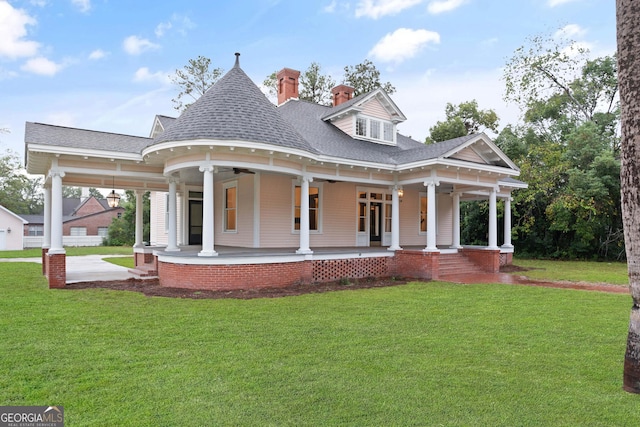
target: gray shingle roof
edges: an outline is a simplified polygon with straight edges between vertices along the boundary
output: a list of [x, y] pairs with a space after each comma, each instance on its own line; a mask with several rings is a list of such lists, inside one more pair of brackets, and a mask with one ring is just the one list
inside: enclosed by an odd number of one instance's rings
[[162, 115], [157, 115], [158, 120], [162, 126], [165, 131], [170, 126], [176, 121], [176, 118]]
[[308, 151], [314, 153], [314, 148], [281, 116], [276, 108], [244, 72], [236, 61], [236, 65], [209, 90], [193, 104], [170, 126], [149, 145], [172, 141], [181, 141], [202, 139], [237, 140], [263, 143]]
[[291, 100], [279, 107], [279, 111], [318, 152], [325, 155], [355, 160], [395, 165], [416, 161], [437, 158], [453, 148], [466, 142], [475, 135], [467, 136], [435, 144], [427, 145], [397, 133], [397, 146], [392, 146], [354, 139], [331, 124], [322, 120], [332, 108], [303, 101]]
[[427, 145], [397, 133], [397, 145], [391, 146], [352, 138], [322, 118], [348, 108], [369, 94], [364, 94], [333, 108], [299, 100], [290, 100], [279, 107], [273, 105], [240, 67], [237, 58], [234, 67], [177, 119], [165, 116], [157, 116], [165, 130], [156, 139], [26, 122], [25, 143], [136, 154], [141, 154], [143, 149], [164, 142], [197, 140], [201, 139], [236, 140], [269, 144], [275, 146], [298, 149], [310, 153], [351, 160], [391, 165], [398, 165], [437, 158], [476, 136], [472, 135]]
[[30, 144], [49, 145], [72, 148], [119, 152], [120, 153], [129, 153], [140, 154], [142, 149], [151, 141], [149, 138], [80, 129], [29, 122], [26, 122], [25, 133], [25, 143]]

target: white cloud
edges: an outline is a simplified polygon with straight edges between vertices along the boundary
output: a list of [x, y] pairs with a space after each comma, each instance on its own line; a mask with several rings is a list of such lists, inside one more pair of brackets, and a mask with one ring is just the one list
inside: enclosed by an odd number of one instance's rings
[[110, 54], [108, 53], [110, 52], [106, 52], [101, 49], [97, 49], [93, 51], [92, 51], [89, 56], [88, 58], [91, 60], [98, 60], [103, 58]]
[[337, 5], [337, 0], [333, 0], [332, 2], [324, 7], [323, 6], [323, 11], [326, 13], [331, 13], [335, 12]]
[[169, 73], [160, 71], [153, 73], [150, 72], [149, 68], [143, 67], [137, 70], [134, 75], [133, 82], [143, 82], [152, 81], [159, 82], [165, 84], [170, 83]]
[[360, 0], [356, 7], [355, 16], [358, 18], [363, 16], [375, 19], [388, 15], [394, 15], [399, 13], [403, 10], [414, 6], [421, 3], [424, 0]]
[[30, 72], [35, 74], [48, 76], [52, 76], [56, 74], [64, 68], [64, 65], [56, 63], [46, 58], [42, 57], [36, 57], [28, 60], [21, 68], [24, 71]]
[[428, 5], [427, 9], [429, 13], [434, 14], [438, 14], [451, 11], [459, 7], [468, 2], [468, 0], [434, 0], [436, 1], [431, 1]]
[[170, 29], [171, 29], [173, 25], [172, 24], [171, 22], [165, 22], [167, 23], [162, 23], [158, 24], [155, 30], [156, 37], [160, 37], [164, 36], [165, 32]]
[[162, 22], [156, 26], [155, 34], [158, 38], [162, 37], [167, 34], [170, 30], [176, 31], [182, 35], [186, 35], [187, 31], [192, 29], [196, 27], [196, 24], [191, 21], [187, 16], [177, 14], [173, 14], [170, 19], [166, 22]]
[[136, 36], [129, 36], [124, 40], [123, 45], [125, 52], [131, 55], [139, 55], [145, 51], [150, 50], [154, 50], [160, 48], [160, 45], [153, 43], [149, 40], [140, 38]]
[[87, 13], [91, 8], [91, 0], [71, 0], [72, 4], [78, 8], [82, 13]]
[[572, 38], [581, 37], [586, 34], [586, 30], [582, 28], [576, 24], [568, 24], [555, 32], [553, 37], [557, 39], [566, 38]]
[[28, 57], [36, 54], [40, 46], [39, 42], [25, 40], [28, 25], [36, 25], [36, 20], [21, 9], [15, 9], [6, 1], [0, 1], [0, 57], [5, 57], [11, 59], [22, 57]]
[[[439, 121], [445, 120], [445, 108], [447, 103], [457, 104], [475, 99], [481, 109], [494, 109], [500, 118], [500, 129], [509, 124], [515, 124], [519, 121], [520, 110], [512, 104], [506, 104], [502, 98], [504, 87], [502, 79], [502, 69], [492, 70], [468, 70], [462, 73], [451, 73], [435, 70], [427, 70], [421, 75], [408, 76], [397, 82], [393, 82], [398, 91], [393, 95], [394, 100], [407, 117], [407, 121], [399, 124], [399, 130], [402, 134], [410, 136], [419, 141], [423, 141], [429, 133], [429, 129]], [[495, 136], [488, 132], [489, 136]]]
[[[16, 72], [4, 69], [1, 66], [0, 68], [0, 81], [12, 78], [19, 76], [18, 75]], [[0, 126], [1, 129], [4, 126]]]
[[392, 62], [399, 63], [407, 59], [415, 56], [419, 50], [429, 43], [440, 44], [440, 35], [436, 32], [421, 29], [415, 30], [404, 28], [400, 28], [395, 31], [384, 36], [373, 48], [368, 54], [373, 58], [385, 62]]
[[578, 0], [548, 0], [546, 4], [550, 7], [554, 7], [562, 5], [568, 3], [576, 1], [580, 1]]

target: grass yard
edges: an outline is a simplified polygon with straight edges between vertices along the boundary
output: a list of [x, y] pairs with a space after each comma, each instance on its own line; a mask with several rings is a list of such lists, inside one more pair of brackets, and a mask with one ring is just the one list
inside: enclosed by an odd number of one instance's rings
[[515, 258], [513, 264], [517, 266], [531, 268], [531, 270], [519, 272], [515, 274], [526, 276], [532, 279], [551, 280], [562, 280], [578, 282], [580, 281], [596, 283], [606, 283], [620, 285], [628, 285], [628, 279], [627, 264], [620, 262], [599, 262], [577, 261], [540, 260], [536, 259], [523, 259]]
[[623, 393], [621, 386], [625, 342], [631, 301], [628, 295], [508, 285], [454, 285], [434, 282], [375, 289], [326, 293], [276, 299], [232, 300], [187, 300], [146, 297], [140, 294], [96, 289], [80, 291], [48, 290], [37, 263], [1, 263], [0, 272], [0, 405], [63, 405], [68, 426], [166, 426], [185, 425], [256, 426], [381, 425], [512, 426], [516, 425], [583, 426], [640, 425], [640, 396]]
[[[133, 251], [131, 247], [121, 246], [97, 246], [95, 247], [69, 247], [65, 248], [67, 256], [96, 255], [132, 255]], [[41, 257], [42, 252], [42, 248], [31, 248], [31, 249], [8, 251], [0, 251], [0, 258], [18, 258]]]

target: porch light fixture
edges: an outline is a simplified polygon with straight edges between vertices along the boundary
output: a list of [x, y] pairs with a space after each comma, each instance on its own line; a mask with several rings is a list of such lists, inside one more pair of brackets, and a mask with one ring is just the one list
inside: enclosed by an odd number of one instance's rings
[[112, 176], [112, 192], [108, 194], [107, 199], [108, 204], [110, 208], [113, 208], [118, 207], [121, 196], [115, 192], [114, 176], [113, 178]]
[[404, 193], [403, 189], [399, 189], [398, 192], [398, 196], [399, 198], [403, 198], [404, 194]]

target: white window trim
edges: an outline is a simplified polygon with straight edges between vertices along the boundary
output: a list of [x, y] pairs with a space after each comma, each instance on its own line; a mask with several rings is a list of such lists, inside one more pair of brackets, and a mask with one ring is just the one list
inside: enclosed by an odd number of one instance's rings
[[[353, 129], [353, 138], [374, 142], [384, 145], [397, 145], [397, 134], [396, 123], [377, 117], [369, 116], [362, 114], [358, 114], [354, 116]], [[380, 123], [379, 131], [380, 138], [375, 138], [371, 137], [371, 121], [373, 120]], [[392, 140], [390, 141], [384, 139], [384, 130], [385, 124], [392, 124]], [[358, 119], [365, 119], [366, 123], [364, 127], [365, 131], [365, 135], [357, 135], [357, 125]]]
[[[323, 183], [319, 183], [311, 182], [309, 184], [309, 188], [318, 188], [318, 201], [319, 205], [318, 210], [318, 230], [309, 230], [309, 234], [322, 234], [323, 226]], [[301, 184], [296, 180], [292, 180], [291, 197], [291, 212], [292, 216], [291, 225], [292, 234], [299, 234], [300, 230], [295, 229], [295, 187], [301, 187]]]
[[[238, 180], [223, 183], [223, 196], [222, 194], [223, 202], [223, 223], [222, 225], [223, 233], [228, 234], [238, 234], [238, 215], [239, 211], [238, 206]], [[235, 201], [236, 229], [227, 229], [227, 211], [228, 213], [226, 194], [227, 194], [226, 190], [230, 188], [235, 188]]]

